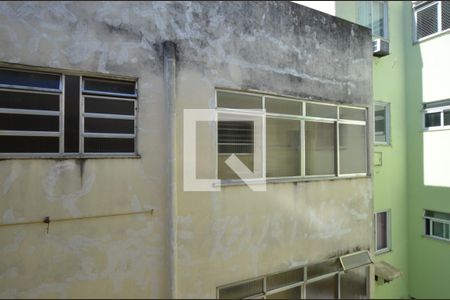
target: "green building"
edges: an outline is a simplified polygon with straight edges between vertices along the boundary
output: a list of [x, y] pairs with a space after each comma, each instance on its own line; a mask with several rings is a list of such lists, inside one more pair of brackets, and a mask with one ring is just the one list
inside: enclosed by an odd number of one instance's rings
[[375, 298], [450, 298], [450, 191], [449, 160], [450, 146], [450, 82], [448, 74], [450, 67], [450, 1], [415, 1], [399, 2], [377, 1], [329, 1], [325, 4], [300, 1], [304, 5], [329, 13], [372, 29], [374, 51], [373, 70], [375, 126], [374, 171], [375, 251], [374, 260], [378, 264], [385, 262], [401, 271], [401, 276], [391, 281], [378, 278], [375, 290]]

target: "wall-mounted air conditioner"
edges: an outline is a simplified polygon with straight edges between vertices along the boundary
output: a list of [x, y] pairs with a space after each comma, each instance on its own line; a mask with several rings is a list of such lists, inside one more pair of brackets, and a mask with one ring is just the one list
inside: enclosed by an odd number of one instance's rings
[[373, 55], [378, 57], [382, 57], [388, 55], [389, 55], [389, 41], [384, 40], [380, 38], [378, 38], [372, 41], [373, 45]]

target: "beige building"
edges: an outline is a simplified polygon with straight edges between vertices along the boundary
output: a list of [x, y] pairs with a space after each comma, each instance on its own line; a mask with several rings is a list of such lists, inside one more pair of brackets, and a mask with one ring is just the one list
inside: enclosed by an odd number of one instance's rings
[[[372, 140], [372, 51], [370, 30], [289, 2], [0, 2], [0, 298], [81, 298], [86, 297], [121, 298], [177, 298], [368, 297], [371, 293], [373, 277], [369, 254], [373, 249], [371, 156]], [[186, 109], [208, 109], [218, 113], [219, 121], [200, 122], [194, 127], [197, 139], [183, 126]], [[256, 192], [243, 181], [226, 161], [234, 152], [249, 172], [252, 184], [266, 190]], [[212, 183], [209, 191], [186, 189], [186, 168], [198, 178]], [[196, 146], [195, 158], [183, 155], [187, 144]]]

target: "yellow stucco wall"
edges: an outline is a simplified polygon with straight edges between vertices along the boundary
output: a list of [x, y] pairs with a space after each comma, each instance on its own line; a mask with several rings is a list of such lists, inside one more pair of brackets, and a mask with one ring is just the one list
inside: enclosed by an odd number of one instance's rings
[[[93, 2], [23, 3], [4, 2], [0, 4], [0, 17], [7, 26], [0, 28], [0, 60], [9, 63], [137, 77], [139, 86], [138, 141], [139, 158], [75, 159], [13, 159], [0, 161], [0, 297], [60, 297], [153, 298], [169, 296], [168, 202], [169, 198], [168, 165], [168, 116], [164, 93], [161, 41], [170, 40], [177, 42], [176, 107], [176, 181], [177, 215], [176, 276], [178, 297], [215, 297], [216, 286], [363, 249], [372, 249], [372, 183], [370, 177], [294, 183], [269, 184], [267, 193], [252, 192], [245, 186], [222, 187], [222, 193], [183, 192], [183, 108], [214, 108], [215, 88], [252, 89], [286, 95], [371, 107], [371, 44], [368, 30], [325, 15], [316, 15], [291, 3], [242, 2], [221, 4], [178, 2], [113, 3]], [[212, 124], [199, 136], [202, 149], [198, 172], [202, 178], [213, 178], [216, 170], [216, 127]], [[49, 233], [43, 218], [50, 216]], [[333, 31], [339, 31], [344, 38], [337, 39]], [[370, 118], [367, 133], [373, 133]]]

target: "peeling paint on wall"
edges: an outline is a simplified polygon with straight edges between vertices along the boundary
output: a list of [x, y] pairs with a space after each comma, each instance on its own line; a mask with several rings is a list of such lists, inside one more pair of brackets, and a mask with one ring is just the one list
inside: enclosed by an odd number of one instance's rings
[[[64, 2], [53, 3], [30, 2], [0, 2], [0, 60], [4, 62], [137, 77], [139, 86], [138, 138], [140, 158], [65, 160], [40, 159], [0, 161], [0, 215], [5, 226], [0, 226], [0, 252], [6, 255], [0, 262], [0, 297], [140, 297], [162, 298], [168, 296], [167, 253], [167, 167], [168, 147], [162, 69], [162, 41], [173, 41], [177, 46], [177, 122], [181, 123], [181, 111], [185, 108], [212, 108], [215, 88], [251, 89], [305, 98], [371, 106], [371, 42], [369, 30], [286, 2]], [[371, 246], [370, 223], [363, 219], [364, 214], [371, 215], [371, 181], [366, 178], [312, 182], [272, 184], [267, 193], [255, 195], [243, 186], [227, 187], [220, 193], [182, 193], [182, 173], [177, 173], [178, 191], [178, 297], [214, 298], [217, 285], [281, 270], [307, 262], [312, 262], [359, 247], [366, 249]], [[212, 126], [206, 135], [203, 161], [205, 173], [215, 173], [215, 132]], [[15, 222], [36, 222], [46, 216], [67, 221], [51, 222], [48, 235], [45, 224], [10, 225]], [[151, 208], [156, 209], [154, 214], [133, 214]], [[182, 129], [177, 127], [177, 143], [181, 145]], [[178, 165], [182, 164], [181, 147], [177, 147]], [[93, 216], [104, 216], [100, 218], [82, 219]], [[104, 217], [122, 213], [126, 215]]]

